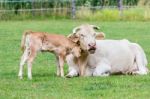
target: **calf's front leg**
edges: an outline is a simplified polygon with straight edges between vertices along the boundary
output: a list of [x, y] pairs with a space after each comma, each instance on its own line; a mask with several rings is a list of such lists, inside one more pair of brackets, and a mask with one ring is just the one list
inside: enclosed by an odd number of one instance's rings
[[59, 67], [60, 71], [59, 69], [60, 73], [60, 76], [63, 77], [64, 77], [64, 68], [63, 70], [64, 65], [64, 61], [65, 61], [63, 56], [59, 56], [59, 65], [60, 69]]
[[59, 58], [60, 57], [56, 56], [56, 60], [57, 70], [57, 74], [56, 72], [57, 76], [60, 76], [60, 67], [59, 62]]

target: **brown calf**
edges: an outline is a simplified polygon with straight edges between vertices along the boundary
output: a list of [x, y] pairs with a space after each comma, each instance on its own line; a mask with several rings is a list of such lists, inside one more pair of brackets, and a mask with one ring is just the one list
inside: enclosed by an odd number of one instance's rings
[[52, 34], [37, 32], [28, 31], [24, 33], [22, 38], [21, 47], [23, 51], [23, 54], [21, 58], [20, 67], [18, 76], [22, 79], [23, 71], [23, 66], [27, 61], [28, 69], [28, 78], [31, 79], [32, 79], [32, 72], [31, 74], [32, 67], [32, 63], [38, 52], [51, 52], [55, 54], [56, 55], [57, 63], [57, 75], [62, 77], [64, 76], [64, 72], [63, 68], [65, 59], [68, 54], [72, 53], [75, 57], [79, 57], [80, 55], [80, 48], [77, 44], [73, 42], [68, 38], [62, 35], [54, 34]]

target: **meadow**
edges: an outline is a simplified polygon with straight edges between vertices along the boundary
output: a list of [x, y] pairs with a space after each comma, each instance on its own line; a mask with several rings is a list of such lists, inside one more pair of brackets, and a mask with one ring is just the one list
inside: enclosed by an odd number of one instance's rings
[[[56, 72], [55, 55], [48, 53], [39, 53], [39, 54], [34, 62], [33, 67], [33, 79], [28, 81], [27, 76], [27, 69], [24, 65], [24, 80], [19, 80], [17, 76], [18, 73], [20, 57], [22, 53], [20, 49], [20, 43], [23, 31], [25, 30], [42, 31], [52, 33], [62, 34], [67, 36], [72, 30], [75, 26], [86, 23], [98, 25], [105, 34], [107, 39], [123, 39], [125, 38], [129, 40], [140, 44], [143, 48], [147, 56], [149, 62], [150, 60], [150, 22], [109, 22], [87, 21], [73, 20], [75, 21], [69, 20], [44, 20], [38, 21], [25, 20], [23, 21], [0, 21], [0, 99], [148, 99], [150, 96], [150, 74], [142, 76], [132, 75], [114, 75], [107, 77], [82, 77], [66, 78], [56, 77]], [[68, 68], [67, 64], [65, 64], [65, 74], [67, 74], [67, 70]]]

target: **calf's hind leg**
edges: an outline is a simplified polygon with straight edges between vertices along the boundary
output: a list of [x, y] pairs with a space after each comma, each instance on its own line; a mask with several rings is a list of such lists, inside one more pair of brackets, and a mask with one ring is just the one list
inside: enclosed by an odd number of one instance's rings
[[29, 54], [28, 50], [26, 49], [25, 49], [23, 54], [21, 58], [20, 64], [19, 71], [18, 75], [21, 80], [23, 77], [22, 78], [23, 74], [23, 67], [28, 58]]
[[30, 52], [30, 53], [29, 57], [27, 61], [28, 69], [28, 78], [31, 79], [32, 79], [32, 64], [36, 56], [37, 52], [33, 47]]

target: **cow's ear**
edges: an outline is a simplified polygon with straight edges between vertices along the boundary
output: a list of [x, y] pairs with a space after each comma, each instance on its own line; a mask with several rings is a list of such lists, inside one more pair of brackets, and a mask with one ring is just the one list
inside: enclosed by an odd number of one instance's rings
[[80, 27], [75, 27], [73, 30], [73, 34], [77, 33], [80, 29]]
[[79, 41], [79, 37], [75, 35], [77, 34], [74, 33], [72, 34], [71, 34], [67, 36], [69, 40], [70, 40], [76, 43]]
[[99, 30], [101, 28], [95, 25], [91, 25], [92, 28], [93, 26], [93, 29]]
[[101, 40], [105, 38], [105, 34], [102, 32], [100, 32], [96, 34], [96, 38], [97, 40]]

